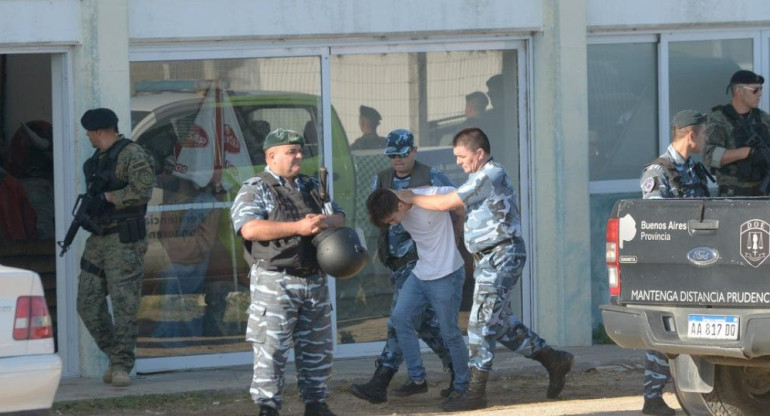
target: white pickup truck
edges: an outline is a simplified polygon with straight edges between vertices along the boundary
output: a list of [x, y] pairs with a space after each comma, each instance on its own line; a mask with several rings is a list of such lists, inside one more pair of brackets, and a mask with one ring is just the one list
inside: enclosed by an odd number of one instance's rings
[[0, 265], [0, 387], [0, 414], [11, 413], [15, 415], [48, 415], [60, 380], [62, 364], [59, 356], [54, 353], [53, 330], [51, 320], [43, 293], [43, 289], [39, 276], [31, 271], [7, 267]]
[[622, 200], [617, 202], [607, 226], [606, 256], [611, 304], [602, 307], [602, 317], [608, 334], [619, 346], [660, 351], [668, 356], [679, 402], [689, 415], [750, 416], [770, 415], [770, 259], [770, 200], [763, 198], [704, 199]]

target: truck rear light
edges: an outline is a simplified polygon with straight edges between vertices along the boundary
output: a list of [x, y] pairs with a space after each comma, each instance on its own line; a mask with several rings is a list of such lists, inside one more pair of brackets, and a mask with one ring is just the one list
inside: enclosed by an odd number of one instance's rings
[[619, 296], [621, 285], [619, 257], [618, 249], [619, 229], [619, 222], [618, 218], [611, 218], [607, 220], [606, 237], [606, 248], [605, 252], [608, 275], [609, 290], [610, 296]]
[[13, 338], [18, 341], [25, 340], [49, 338], [53, 336], [52, 323], [46, 304], [45, 298], [41, 296], [22, 296], [17, 298], [16, 311], [13, 332]]

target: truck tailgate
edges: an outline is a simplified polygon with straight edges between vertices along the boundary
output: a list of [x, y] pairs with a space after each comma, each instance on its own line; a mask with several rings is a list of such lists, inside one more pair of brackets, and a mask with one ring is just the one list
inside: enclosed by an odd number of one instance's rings
[[619, 256], [621, 289], [619, 304], [647, 304], [721, 306], [755, 306], [770, 305], [770, 261], [766, 261], [770, 253], [770, 200], [744, 198], [740, 199], [625, 200], [617, 203], [615, 213], [619, 218]]

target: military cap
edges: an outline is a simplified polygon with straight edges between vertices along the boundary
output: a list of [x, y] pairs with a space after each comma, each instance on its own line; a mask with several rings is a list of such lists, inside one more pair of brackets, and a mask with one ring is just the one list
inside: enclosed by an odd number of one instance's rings
[[410, 153], [414, 145], [414, 138], [411, 131], [404, 129], [398, 129], [389, 133], [386, 139], [386, 148], [384, 153], [387, 155], [399, 155], [404, 156]]
[[378, 111], [373, 108], [362, 105], [361, 105], [359, 109], [359, 115], [368, 118], [375, 121], [375, 122], [379, 122], [382, 118]]
[[300, 134], [294, 131], [281, 128], [278, 128], [267, 135], [264, 141], [263, 150], [266, 150], [272, 147], [277, 146], [293, 144], [299, 144], [302, 148], [304, 145], [304, 139]]
[[90, 131], [108, 128], [113, 128], [117, 130], [118, 118], [116, 114], [111, 110], [107, 108], [98, 108], [94, 109], [90, 109], [84, 113], [81, 119], [81, 124], [85, 129]]
[[672, 120], [671, 126], [675, 129], [681, 129], [689, 126], [706, 124], [708, 116], [704, 114], [694, 110], [684, 110], [675, 114]]
[[734, 85], [739, 84], [764, 84], [764, 78], [760, 75], [748, 70], [739, 70], [733, 74], [728, 85], [727, 90]]

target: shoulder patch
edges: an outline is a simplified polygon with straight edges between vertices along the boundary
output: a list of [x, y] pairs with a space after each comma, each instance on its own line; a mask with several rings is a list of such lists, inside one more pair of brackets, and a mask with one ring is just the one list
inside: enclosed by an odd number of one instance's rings
[[649, 177], [643, 182], [642, 187], [643, 192], [648, 193], [652, 191], [655, 188], [656, 182], [654, 177]]

